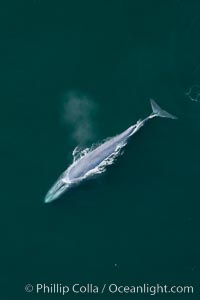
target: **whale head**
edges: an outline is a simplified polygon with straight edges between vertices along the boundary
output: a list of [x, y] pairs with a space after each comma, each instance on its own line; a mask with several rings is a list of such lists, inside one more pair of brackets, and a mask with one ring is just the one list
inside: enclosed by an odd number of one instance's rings
[[63, 178], [59, 178], [51, 188], [46, 195], [45, 198], [44, 202], [47, 203], [49, 203], [55, 200], [59, 197], [65, 192], [68, 190], [71, 185], [70, 183], [63, 180]]

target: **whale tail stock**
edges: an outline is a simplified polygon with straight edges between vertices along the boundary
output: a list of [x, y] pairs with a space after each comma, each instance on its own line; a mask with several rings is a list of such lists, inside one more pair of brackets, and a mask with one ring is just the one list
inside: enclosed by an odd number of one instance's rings
[[160, 117], [175, 119], [177, 119], [177, 117], [160, 108], [159, 106], [154, 100], [150, 99], [150, 101], [153, 113], [152, 111], [152, 115]]

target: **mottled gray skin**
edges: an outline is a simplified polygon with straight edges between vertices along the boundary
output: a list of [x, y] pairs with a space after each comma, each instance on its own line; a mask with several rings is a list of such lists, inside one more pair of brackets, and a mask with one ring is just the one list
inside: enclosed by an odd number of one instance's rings
[[92, 170], [96, 167], [100, 165], [104, 160], [113, 154], [116, 149], [120, 144], [124, 144], [130, 136], [138, 130], [141, 125], [139, 125], [139, 123], [135, 125], [130, 127], [126, 130], [120, 134], [110, 139], [102, 144], [92, 151], [87, 154], [79, 160], [72, 167], [69, 171], [68, 175], [68, 179], [73, 181], [82, 177], [87, 173]]

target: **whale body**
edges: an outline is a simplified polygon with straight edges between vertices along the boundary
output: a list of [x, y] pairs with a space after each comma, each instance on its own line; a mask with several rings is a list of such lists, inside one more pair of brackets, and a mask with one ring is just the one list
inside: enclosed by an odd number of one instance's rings
[[129, 138], [134, 134], [149, 120], [155, 117], [162, 117], [174, 119], [178, 119], [176, 117], [160, 108], [154, 100], [150, 100], [152, 112], [149, 116], [142, 120], [139, 120], [136, 124], [131, 126], [120, 134], [119, 134], [114, 137], [109, 139], [86, 154], [73, 162], [61, 175], [56, 182], [48, 192], [45, 198], [45, 203], [49, 203], [55, 200], [66, 191], [73, 186], [74, 186], [98, 172], [95, 171], [103, 164], [114, 154], [122, 147], [125, 146]]

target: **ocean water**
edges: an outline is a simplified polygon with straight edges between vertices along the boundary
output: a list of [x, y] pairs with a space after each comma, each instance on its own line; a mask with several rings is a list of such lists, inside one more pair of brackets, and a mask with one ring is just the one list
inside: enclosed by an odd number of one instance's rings
[[[74, 1], [20, 0], [0, 3], [0, 42], [1, 156], [1, 278], [1, 289], [2, 299], [43, 299], [45, 294], [36, 292], [36, 283], [49, 285], [55, 283], [66, 285], [91, 283], [100, 286], [113, 283], [120, 285], [193, 285], [195, 294], [179, 296], [185, 299], [199, 299], [200, 258], [199, 219], [200, 113], [199, 95], [200, 91], [200, 20], [199, 15], [200, 5], [199, 1], [146, 1]], [[177, 116], [178, 120], [156, 118], [145, 125], [130, 141], [117, 161], [101, 176], [63, 195], [60, 199], [49, 205], [44, 204], [45, 194], [58, 177], [72, 161], [72, 153], [81, 138], [81, 147], [89, 147], [94, 143], [117, 134], [151, 113], [149, 98], [155, 99], [162, 108]], [[66, 96], [74, 92], [82, 103], [92, 103], [94, 110], [84, 105], [72, 116], [68, 108], [65, 112]], [[45, 296], [54, 299], [79, 297], [87, 298], [100, 296], [93, 293], [75, 294], [71, 292], [64, 296], [57, 293]], [[104, 299], [130, 297], [147, 298], [151, 295], [105, 294], [100, 295]], [[26, 293], [25, 284], [33, 284], [33, 292]], [[74, 133], [78, 127], [82, 134]], [[84, 119], [81, 110], [85, 110]]]

